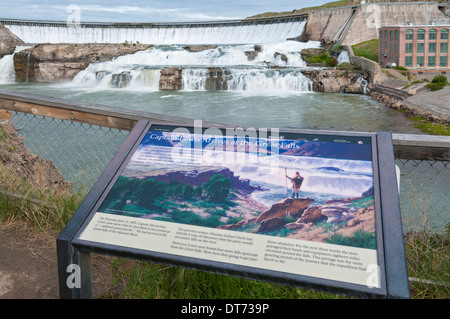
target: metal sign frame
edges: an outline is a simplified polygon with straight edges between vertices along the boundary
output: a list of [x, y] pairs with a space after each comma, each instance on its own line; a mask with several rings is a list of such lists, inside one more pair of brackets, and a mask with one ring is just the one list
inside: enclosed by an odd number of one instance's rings
[[409, 291], [397, 182], [392, 143], [391, 132], [367, 133], [300, 130], [282, 130], [279, 134], [313, 134], [317, 135], [352, 138], [368, 138], [371, 142], [374, 193], [376, 240], [376, 254], [378, 269], [379, 283], [377, 287], [315, 276], [255, 267], [237, 262], [231, 262], [162, 251], [157, 251], [96, 241], [80, 239], [80, 234], [84, 231], [120, 175], [146, 135], [156, 125], [171, 125], [155, 123], [145, 120], [139, 120], [136, 125], [102, 174], [57, 239], [58, 270], [60, 298], [92, 298], [92, 287], [90, 253], [103, 254], [141, 260], [242, 277], [293, 286], [364, 298], [410, 298]]

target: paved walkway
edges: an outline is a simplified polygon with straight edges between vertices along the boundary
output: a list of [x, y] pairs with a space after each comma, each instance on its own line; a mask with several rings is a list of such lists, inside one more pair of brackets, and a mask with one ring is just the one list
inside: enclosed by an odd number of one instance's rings
[[439, 118], [445, 121], [450, 122], [450, 86], [445, 86], [443, 89], [436, 91], [423, 90], [411, 96], [404, 100], [403, 99], [403, 104], [416, 110], [425, 113], [430, 113], [434, 116]]

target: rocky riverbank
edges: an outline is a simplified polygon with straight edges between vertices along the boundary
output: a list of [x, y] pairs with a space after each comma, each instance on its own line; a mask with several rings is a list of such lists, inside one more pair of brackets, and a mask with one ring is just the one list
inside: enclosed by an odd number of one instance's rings
[[390, 108], [404, 112], [409, 116], [422, 118], [429, 122], [438, 123], [445, 125], [450, 124], [450, 87], [447, 86], [440, 90], [436, 91], [431, 91], [426, 88], [427, 82], [410, 85], [406, 82], [391, 80], [386, 80], [382, 82], [374, 85], [370, 95], [373, 99], [383, 103]]

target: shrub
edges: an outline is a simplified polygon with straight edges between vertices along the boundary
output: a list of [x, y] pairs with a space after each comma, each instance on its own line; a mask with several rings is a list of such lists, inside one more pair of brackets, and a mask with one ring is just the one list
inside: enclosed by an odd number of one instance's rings
[[401, 66], [396, 66], [394, 67], [393, 68], [400, 71], [407, 71], [409, 70], [405, 67]]
[[436, 91], [442, 89], [445, 85], [445, 84], [441, 82], [439, 83], [433, 83], [427, 84], [427, 88], [432, 91]]
[[448, 84], [448, 80], [447, 80], [446, 76], [442, 75], [437, 75], [433, 78], [432, 83], [444, 83], [444, 85]]
[[447, 80], [446, 76], [442, 75], [437, 75], [433, 78], [432, 83], [431, 83], [427, 85], [427, 88], [432, 91], [436, 91], [441, 89], [448, 84], [448, 80]]

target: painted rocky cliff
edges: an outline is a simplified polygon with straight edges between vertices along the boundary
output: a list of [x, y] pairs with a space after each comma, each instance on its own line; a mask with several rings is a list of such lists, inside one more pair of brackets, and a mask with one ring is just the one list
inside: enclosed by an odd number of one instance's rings
[[[297, 198], [286, 198], [274, 204], [268, 209], [262, 212], [255, 218], [247, 220], [231, 225], [230, 224], [221, 226], [218, 228], [241, 231], [251, 229], [253, 233], [269, 234], [276, 236], [284, 236], [288, 238], [312, 241], [323, 242], [329, 241], [333, 235], [337, 235], [350, 238], [354, 237], [356, 232], [364, 232], [365, 236], [370, 238], [370, 244], [364, 244], [366, 248], [372, 248], [375, 231], [375, 212], [373, 195], [373, 187], [358, 197], [329, 200], [322, 204], [313, 205], [315, 201], [310, 197]], [[356, 245], [359, 243], [355, 239]]]

